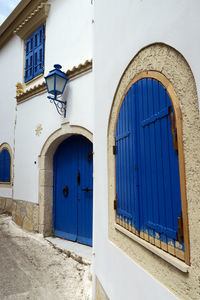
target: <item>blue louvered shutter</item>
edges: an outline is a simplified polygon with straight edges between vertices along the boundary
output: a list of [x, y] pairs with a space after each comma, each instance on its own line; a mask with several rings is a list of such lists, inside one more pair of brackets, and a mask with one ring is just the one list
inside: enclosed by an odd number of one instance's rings
[[173, 140], [170, 119], [170, 114], [173, 110], [170, 99], [164, 87], [157, 81], [153, 79], [143, 79], [134, 85], [137, 95], [138, 110], [140, 130], [137, 141], [139, 154], [139, 169], [140, 187], [139, 191], [140, 199], [140, 222], [141, 230], [147, 233], [151, 236], [159, 238], [163, 242], [167, 243], [171, 242], [173, 244], [177, 240], [178, 224], [177, 220], [181, 215], [181, 202], [179, 174], [178, 155], [177, 151], [173, 147]]
[[25, 79], [24, 77], [25, 83], [33, 78], [33, 47], [33, 37], [32, 35], [26, 40], [25, 49], [25, 54], [26, 52], [25, 59]]
[[43, 73], [44, 59], [44, 25], [42, 25], [39, 29], [35, 31], [34, 36], [34, 77], [39, 75], [39, 74]]
[[26, 82], [39, 75], [39, 74], [43, 73], [44, 69], [44, 25], [42, 25], [26, 40], [25, 53], [26, 53], [25, 60], [25, 76], [24, 78], [25, 82]]
[[116, 186], [117, 208], [117, 219], [133, 227], [137, 230], [139, 229], [138, 201], [137, 162], [136, 140], [135, 135], [136, 130], [135, 125], [135, 101], [133, 101], [134, 96], [133, 89], [130, 89], [125, 98], [123, 102], [120, 110], [116, 127], [115, 141], [116, 145], [115, 163], [116, 171]]

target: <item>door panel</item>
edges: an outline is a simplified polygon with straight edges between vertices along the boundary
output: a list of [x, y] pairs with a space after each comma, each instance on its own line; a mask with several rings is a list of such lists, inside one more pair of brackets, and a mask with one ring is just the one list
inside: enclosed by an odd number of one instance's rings
[[[92, 220], [93, 198], [93, 179], [92, 175], [93, 173], [93, 166], [92, 143], [85, 143], [83, 137], [80, 137], [80, 141], [82, 145], [81, 150], [79, 153], [79, 170], [81, 175], [80, 182], [80, 186], [78, 186], [78, 224], [77, 241], [84, 244], [92, 245]], [[91, 155], [87, 154], [91, 153]]]
[[[54, 174], [55, 172], [54, 181], [54, 199], [55, 199], [54, 203], [55, 215], [54, 221], [55, 235], [75, 241], [77, 233], [77, 209], [76, 198], [77, 200], [76, 178], [78, 165], [77, 158], [77, 153], [76, 148], [74, 143], [69, 140], [61, 144], [56, 152], [54, 163]], [[63, 190], [65, 186], [68, 186], [68, 195], [66, 198], [63, 194]]]
[[[92, 224], [93, 190], [93, 180], [92, 176], [93, 168], [93, 159], [88, 160], [88, 152], [92, 152], [92, 143], [84, 137], [79, 135], [74, 135], [62, 143], [57, 150], [54, 157], [54, 219], [53, 226], [55, 235], [67, 239], [89, 245], [92, 245]], [[87, 192], [81, 190], [87, 187], [92, 190]]]

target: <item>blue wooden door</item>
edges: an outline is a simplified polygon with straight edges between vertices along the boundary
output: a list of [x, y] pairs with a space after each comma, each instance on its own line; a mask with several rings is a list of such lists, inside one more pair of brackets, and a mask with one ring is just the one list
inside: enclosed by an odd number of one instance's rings
[[144, 233], [157, 239], [166, 244], [184, 250], [184, 246], [183, 241], [179, 240], [180, 243], [176, 243], [178, 236], [178, 218], [181, 218], [181, 202], [179, 173], [178, 154], [173, 127], [174, 125], [174, 114], [172, 105], [169, 97], [164, 87], [156, 79], [142, 79], [137, 82], [130, 88], [122, 104], [119, 114], [116, 129], [115, 139], [116, 143], [116, 185], [117, 207], [117, 219], [120, 225], [125, 223], [124, 226]]
[[92, 220], [93, 198], [93, 166], [92, 143], [84, 137], [79, 135], [74, 135], [63, 142], [58, 148], [54, 156], [54, 191], [53, 224], [53, 229], [56, 236], [64, 238], [84, 244], [88, 245], [92, 245]]

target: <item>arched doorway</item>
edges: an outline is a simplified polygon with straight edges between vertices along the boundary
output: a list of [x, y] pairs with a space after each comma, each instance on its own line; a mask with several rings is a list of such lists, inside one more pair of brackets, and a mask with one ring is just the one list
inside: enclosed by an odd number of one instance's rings
[[47, 139], [43, 146], [38, 160], [39, 170], [39, 232], [43, 234], [44, 236], [48, 236], [52, 234], [53, 220], [53, 181], [54, 177], [53, 166], [53, 161], [54, 155], [59, 146], [63, 142], [67, 139], [74, 135], [79, 135], [85, 138], [92, 143], [93, 139], [93, 135], [90, 131], [83, 127], [72, 125], [65, 123], [57, 130], [50, 135]]
[[54, 174], [54, 190], [53, 213], [53, 231], [56, 236], [92, 246], [92, 218], [93, 196], [93, 159], [92, 144], [86, 137], [79, 135], [73, 135], [59, 145], [55, 153], [53, 162]]

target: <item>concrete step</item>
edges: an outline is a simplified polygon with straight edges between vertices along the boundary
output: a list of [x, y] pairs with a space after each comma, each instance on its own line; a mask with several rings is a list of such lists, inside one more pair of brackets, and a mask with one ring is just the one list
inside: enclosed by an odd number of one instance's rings
[[93, 248], [85, 245], [74, 242], [67, 240], [55, 237], [46, 237], [45, 239], [51, 243], [55, 247], [63, 251], [76, 260], [81, 263], [81, 262], [87, 264], [91, 264], [92, 260], [92, 254]]

